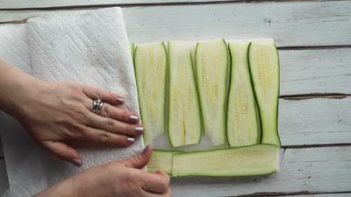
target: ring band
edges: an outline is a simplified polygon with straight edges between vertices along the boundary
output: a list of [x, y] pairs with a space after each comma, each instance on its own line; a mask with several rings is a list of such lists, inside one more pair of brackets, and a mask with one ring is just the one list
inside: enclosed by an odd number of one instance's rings
[[97, 100], [93, 100], [92, 112], [96, 113], [96, 114], [100, 113], [101, 110], [104, 104], [101, 99], [95, 99]]

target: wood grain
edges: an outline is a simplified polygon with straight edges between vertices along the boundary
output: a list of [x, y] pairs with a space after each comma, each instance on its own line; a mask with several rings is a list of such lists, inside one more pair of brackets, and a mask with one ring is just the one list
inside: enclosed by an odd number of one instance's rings
[[313, 93], [338, 93], [351, 94], [351, 48], [339, 48], [341, 49], [297, 50], [281, 50], [279, 51], [281, 67], [281, 88], [280, 94], [283, 95], [306, 94]]
[[316, 99], [293, 101], [280, 99], [279, 118], [279, 129], [282, 145], [286, 146], [312, 144], [328, 144], [351, 143], [351, 97], [347, 97], [343, 99]]
[[[228, 4], [194, 5], [189, 6], [183, 5], [138, 7], [127, 7], [123, 9], [130, 40], [133, 42], [147, 42], [163, 40], [176, 40], [180, 39], [189, 40], [208, 39], [221, 37], [234, 38], [271, 37], [277, 41], [278, 46], [351, 45], [351, 11], [351, 1], [302, 1], [300, 2], [285, 2], [243, 3]], [[0, 22], [19, 20], [55, 11], [31, 11], [4, 11], [0, 12]]]

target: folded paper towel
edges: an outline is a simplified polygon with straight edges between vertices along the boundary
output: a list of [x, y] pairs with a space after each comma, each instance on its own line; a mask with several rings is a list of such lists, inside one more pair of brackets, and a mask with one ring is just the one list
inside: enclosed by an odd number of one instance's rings
[[[23, 67], [30, 68], [30, 72], [38, 78], [49, 81], [73, 81], [97, 87], [124, 95], [126, 101], [125, 108], [138, 112], [137, 92], [135, 82], [134, 73], [127, 34], [124, 23], [122, 12], [120, 8], [109, 8], [89, 12], [52, 15], [29, 19], [26, 25], [22, 25], [21, 30], [23, 35], [22, 39], [27, 42], [28, 50], [21, 52], [30, 58], [30, 64]], [[83, 159], [83, 166], [79, 168], [58, 160], [36, 146], [31, 141], [20, 126], [16, 122], [12, 124], [2, 124], [2, 134], [6, 163], [8, 170], [10, 189], [9, 194], [13, 196], [29, 196], [60, 180], [64, 179], [83, 169], [112, 161], [125, 159], [141, 151], [143, 147], [142, 139], [138, 140], [130, 147], [122, 149], [91, 149], [79, 148]], [[10, 53], [8, 57], [3, 58], [11, 63], [17, 63]], [[21, 155], [20, 158], [13, 155]], [[21, 149], [28, 146], [26, 150]], [[9, 117], [1, 119], [3, 121]]]

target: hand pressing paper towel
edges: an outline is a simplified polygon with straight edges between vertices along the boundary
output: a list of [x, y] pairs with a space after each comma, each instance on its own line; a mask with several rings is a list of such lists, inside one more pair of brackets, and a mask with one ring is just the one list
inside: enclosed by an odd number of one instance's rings
[[[130, 110], [138, 112], [138, 108], [137, 93], [132, 62], [128, 40], [121, 9], [117, 8], [110, 8], [82, 13], [73, 13], [58, 15], [51, 15], [30, 19], [27, 24], [27, 30], [29, 50], [31, 61], [31, 70], [33, 75], [41, 79], [49, 81], [72, 81], [101, 88], [110, 91], [122, 94], [126, 102], [125, 107]], [[84, 169], [112, 161], [125, 159], [141, 151], [143, 147], [142, 139], [138, 139], [131, 147], [120, 149], [91, 149], [79, 148], [83, 161], [83, 166], [78, 168], [68, 163], [60, 161], [47, 153], [37, 148], [28, 155], [28, 159], [24, 162], [15, 177], [15, 180], [10, 180], [10, 188], [20, 189], [22, 194], [32, 194], [39, 191]], [[34, 170], [37, 174], [33, 173], [33, 168], [39, 168]], [[17, 192], [13, 190], [14, 194]]]

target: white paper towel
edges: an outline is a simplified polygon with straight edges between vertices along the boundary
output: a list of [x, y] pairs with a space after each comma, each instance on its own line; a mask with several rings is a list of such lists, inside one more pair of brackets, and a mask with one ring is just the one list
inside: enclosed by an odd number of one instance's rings
[[[30, 19], [25, 28], [21, 27], [22, 39], [27, 42], [28, 48], [27, 55], [30, 59], [31, 73], [38, 78], [49, 81], [73, 81], [101, 88], [124, 95], [126, 102], [125, 108], [138, 112], [138, 104], [134, 73], [128, 40], [121, 9], [117, 8], [108, 8], [82, 13], [75, 13], [56, 15], [51, 15]], [[2, 118], [2, 134], [5, 156], [9, 179], [11, 196], [29, 196], [53, 184], [74, 174], [83, 169], [111, 161], [124, 159], [133, 155], [142, 150], [143, 146], [142, 140], [138, 140], [131, 147], [122, 149], [80, 149], [84, 164], [80, 169], [68, 163], [60, 161], [34, 145], [32, 141], [18, 123], [7, 118]], [[12, 54], [8, 54], [9, 58], [3, 58], [10, 63], [15, 64], [19, 62], [10, 59], [15, 59]], [[4, 120], [9, 123], [4, 124]]]

